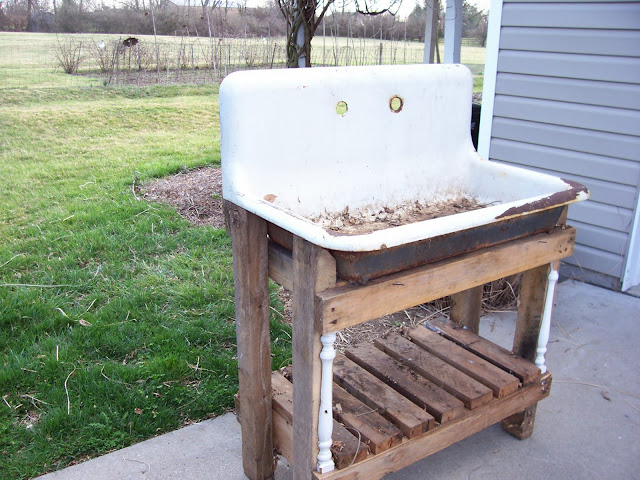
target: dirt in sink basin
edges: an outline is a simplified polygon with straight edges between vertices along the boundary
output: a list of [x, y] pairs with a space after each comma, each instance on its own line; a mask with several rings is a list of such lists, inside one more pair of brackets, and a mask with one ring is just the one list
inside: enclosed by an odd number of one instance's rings
[[327, 230], [340, 234], [349, 235], [365, 234], [384, 229], [447, 216], [483, 208], [487, 206], [472, 197], [460, 196], [447, 201], [432, 203], [424, 203], [417, 201], [406, 202], [392, 207], [374, 208], [362, 208], [352, 211], [347, 206], [343, 212], [327, 214], [312, 218], [312, 221], [321, 225]]

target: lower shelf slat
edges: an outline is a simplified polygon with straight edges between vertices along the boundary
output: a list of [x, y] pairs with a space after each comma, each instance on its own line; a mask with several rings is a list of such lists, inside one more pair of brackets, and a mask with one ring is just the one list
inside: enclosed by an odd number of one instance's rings
[[[286, 457], [285, 451], [292, 452], [293, 418], [293, 385], [283, 376], [277, 372], [272, 372], [273, 405], [274, 417], [279, 416], [284, 421], [279, 427], [274, 429], [275, 440], [273, 445], [286, 445], [280, 453]], [[340, 469], [366, 458], [369, 452], [368, 446], [360, 440], [342, 424], [334, 419], [333, 430], [333, 444], [331, 449], [336, 467]], [[276, 433], [285, 430], [291, 435], [288, 439], [277, 438]]]
[[400, 443], [403, 438], [402, 432], [392, 423], [378, 413], [334, 383], [333, 388], [334, 417], [351, 429], [360, 432], [363, 441], [366, 443], [373, 454], [378, 454]]
[[418, 345], [399, 335], [394, 335], [383, 339], [379, 339], [375, 341], [376, 346], [383, 349], [388, 354], [420, 375], [426, 378], [463, 402], [468, 409], [473, 409], [491, 401], [493, 394], [491, 390], [446, 362], [436, 357], [424, 350]]
[[[511, 362], [513, 355], [468, 331], [456, 337], [457, 330], [450, 324], [441, 324], [437, 336], [432, 325], [411, 330], [407, 337], [393, 336], [378, 340], [372, 345], [354, 347], [343, 355], [338, 355], [334, 363], [334, 427], [332, 452], [337, 470], [324, 474], [314, 473], [316, 480], [358, 479], [375, 480], [440, 450], [534, 404], [549, 395], [552, 374], [541, 375], [534, 365], [521, 359]], [[293, 427], [293, 386], [280, 372], [273, 372], [274, 446], [291, 462]], [[493, 382], [493, 388], [489, 388], [468, 375], [460, 359], [480, 366], [474, 368], [473, 375], [487, 384]], [[438, 356], [431, 355], [426, 349], [437, 349]], [[474, 345], [482, 350], [482, 355], [475, 354]], [[521, 377], [528, 380], [524, 385], [516, 380]]]
[[524, 385], [534, 382], [541, 374], [540, 370], [535, 364], [515, 355], [510, 351], [499, 346], [473, 333], [461, 326], [449, 320], [430, 320], [425, 324], [428, 328], [486, 360], [505, 371], [510, 373], [517, 377]]
[[400, 393], [435, 417], [437, 422], [444, 423], [461, 415], [465, 412], [464, 404], [452, 395], [385, 353], [373, 345], [360, 345], [345, 352], [346, 356]]
[[342, 355], [338, 355], [334, 362], [334, 381], [350, 393], [355, 396], [396, 425], [407, 438], [412, 438], [423, 433], [434, 426], [435, 421], [434, 417], [385, 383], [369, 373], [358, 365]]

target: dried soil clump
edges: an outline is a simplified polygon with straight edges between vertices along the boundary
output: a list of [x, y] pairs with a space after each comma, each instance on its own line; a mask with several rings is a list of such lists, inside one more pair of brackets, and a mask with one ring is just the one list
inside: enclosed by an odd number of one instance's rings
[[379, 208], [367, 207], [351, 211], [347, 205], [344, 211], [338, 213], [321, 215], [312, 219], [312, 221], [321, 225], [326, 229], [331, 231], [350, 235], [365, 234], [384, 229], [457, 214], [482, 208], [486, 206], [473, 197], [460, 196], [447, 201], [431, 203], [425, 203], [417, 201], [406, 202], [396, 206]]
[[150, 201], [166, 203], [176, 207], [178, 213], [196, 225], [209, 225], [215, 228], [224, 228], [224, 221], [222, 191], [222, 176], [220, 167], [206, 167], [198, 169], [188, 170], [171, 176], [153, 181], [141, 189], [144, 198]]

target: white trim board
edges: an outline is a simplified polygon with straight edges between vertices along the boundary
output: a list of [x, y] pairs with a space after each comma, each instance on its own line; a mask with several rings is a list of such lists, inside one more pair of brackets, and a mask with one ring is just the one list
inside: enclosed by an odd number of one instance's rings
[[640, 285], [640, 193], [639, 195], [635, 213], [634, 222], [631, 233], [627, 255], [627, 260], [622, 279], [622, 291], [626, 291], [636, 286]]
[[485, 60], [483, 87], [482, 107], [479, 128], [479, 135], [478, 152], [484, 159], [489, 159], [496, 84], [502, 13], [503, 7], [503, 0], [491, 0], [489, 14]]

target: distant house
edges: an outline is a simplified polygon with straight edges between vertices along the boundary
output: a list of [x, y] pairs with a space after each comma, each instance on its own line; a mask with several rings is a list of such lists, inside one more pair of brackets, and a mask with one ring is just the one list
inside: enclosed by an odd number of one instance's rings
[[485, 158], [546, 172], [583, 183], [591, 189], [591, 200], [570, 207], [569, 221], [578, 228], [575, 255], [566, 260], [563, 272], [572, 277], [618, 290], [626, 290], [640, 285], [640, 2], [620, 0], [612, 1], [492, 0], [491, 4], [487, 47], [479, 151]]

